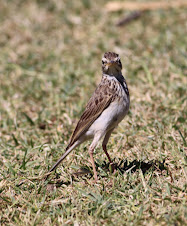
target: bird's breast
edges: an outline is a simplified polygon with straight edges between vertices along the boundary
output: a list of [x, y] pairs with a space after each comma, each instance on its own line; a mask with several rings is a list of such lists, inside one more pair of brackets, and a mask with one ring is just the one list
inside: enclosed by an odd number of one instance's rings
[[107, 131], [111, 130], [111, 129], [116, 127], [123, 119], [127, 113], [129, 109], [130, 101], [129, 96], [126, 90], [127, 89], [128, 90], [126, 83], [123, 86], [116, 78], [108, 80], [107, 79], [108, 85], [110, 88], [110, 93], [112, 93], [113, 97], [112, 101], [108, 107], [103, 111], [99, 117], [95, 120], [86, 133], [87, 136], [92, 137], [98, 131], [105, 133]]

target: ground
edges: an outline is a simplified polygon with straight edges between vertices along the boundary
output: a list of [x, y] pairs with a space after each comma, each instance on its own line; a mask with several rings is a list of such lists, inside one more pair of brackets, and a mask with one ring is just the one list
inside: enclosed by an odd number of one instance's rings
[[[186, 142], [187, 128], [185, 123], [187, 108], [187, 44], [187, 37], [186, 33], [187, 25], [187, 16], [185, 8], [153, 11], [144, 13], [139, 19], [125, 26], [117, 27], [116, 23], [130, 12], [124, 11], [109, 13], [105, 10], [106, 1], [94, 1], [88, 0], [74, 1], [70, 0], [60, 1], [55, 0], [11, 1], [1, 0], [0, 7], [0, 112], [0, 163], [1, 167], [0, 176], [0, 225], [7, 225], [182, 225], [187, 224], [186, 211], [186, 184], [187, 174], [185, 170], [187, 158], [186, 153]], [[105, 51], [114, 51], [120, 54], [123, 67], [123, 73], [126, 78], [129, 88], [131, 100], [131, 107], [128, 115], [114, 132], [109, 142], [108, 151], [117, 166], [114, 175], [110, 170], [106, 156], [99, 144], [94, 154], [99, 178], [97, 183], [93, 183], [93, 173], [89, 159], [88, 147], [89, 142], [80, 146], [68, 156], [56, 171], [45, 181], [43, 176], [64, 151], [69, 139], [84, 108], [101, 78], [101, 58]]]

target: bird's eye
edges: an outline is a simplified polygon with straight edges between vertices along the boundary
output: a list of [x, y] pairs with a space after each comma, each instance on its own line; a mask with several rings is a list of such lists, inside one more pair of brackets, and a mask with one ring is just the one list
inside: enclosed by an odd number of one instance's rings
[[102, 60], [102, 64], [104, 64], [106, 62]]

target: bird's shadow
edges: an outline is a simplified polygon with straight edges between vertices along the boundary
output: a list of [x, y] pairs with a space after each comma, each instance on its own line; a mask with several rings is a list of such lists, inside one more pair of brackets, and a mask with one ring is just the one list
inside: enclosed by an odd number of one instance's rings
[[[128, 173], [135, 173], [137, 169], [138, 170], [141, 170], [143, 174], [151, 170], [152, 171], [158, 171], [162, 173], [163, 170], [165, 170], [168, 172], [166, 173], [170, 175], [172, 182], [172, 176], [170, 171], [164, 159], [162, 162], [157, 160], [148, 161], [148, 162], [138, 160], [134, 160], [130, 162], [124, 159], [125, 160], [119, 160], [118, 163], [114, 163], [115, 170], [119, 171], [121, 174]], [[77, 181], [77, 178], [81, 176], [81, 177], [84, 176], [84, 178], [90, 179], [93, 175], [89, 168], [86, 166], [84, 166], [80, 168], [80, 170], [72, 174], [72, 180], [72, 181], [67, 181], [66, 182], [60, 179], [60, 174], [56, 174], [56, 179], [57, 179], [55, 183], [56, 187], [59, 187], [64, 184], [68, 186], [69, 185], [74, 181]], [[110, 164], [105, 162], [100, 162], [96, 161], [96, 167], [97, 169], [100, 168], [105, 172], [109, 171], [110, 167]], [[104, 176], [100, 175], [101, 177], [105, 177], [106, 175]]]
[[148, 170], [152, 169], [153, 171], [158, 170], [160, 171], [167, 170], [167, 167], [164, 159], [162, 162], [157, 160], [148, 161], [148, 162], [138, 160], [134, 160], [130, 162], [126, 160], [122, 160], [117, 164], [116, 169], [120, 171], [122, 174], [130, 172], [133, 173], [137, 170], [142, 170], [143, 174], [145, 174]]

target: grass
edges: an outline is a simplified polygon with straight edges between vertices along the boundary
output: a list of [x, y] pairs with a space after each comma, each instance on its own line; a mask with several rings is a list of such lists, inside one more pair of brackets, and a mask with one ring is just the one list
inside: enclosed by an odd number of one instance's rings
[[[0, 74], [1, 78], [0, 101], [1, 120], [0, 125], [0, 225], [141, 225], [187, 225], [186, 213], [186, 153], [187, 149], [186, 140], [187, 131], [186, 124], [187, 51], [186, 47], [187, 39], [185, 27], [187, 18], [185, 9], [159, 10], [145, 13], [140, 19], [124, 27], [116, 27], [115, 23], [124, 16], [124, 12], [107, 14], [104, 9], [106, 1], [91, 1], [87, 0], [77, 1], [35, 1], [2, 1], [0, 8]], [[101, 78], [101, 58], [104, 52], [111, 50], [120, 54], [131, 97], [131, 107], [128, 115], [111, 137], [108, 147], [109, 153], [119, 167], [114, 175], [109, 172], [107, 159], [99, 145], [94, 155], [98, 169], [99, 183], [93, 184], [92, 170], [87, 149], [89, 144], [83, 144], [69, 155], [63, 163], [47, 181], [43, 181], [43, 176], [57, 159], [62, 155], [72, 132], [88, 100]]]

